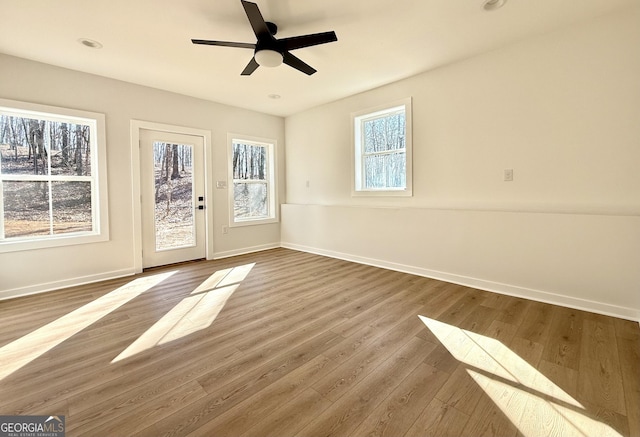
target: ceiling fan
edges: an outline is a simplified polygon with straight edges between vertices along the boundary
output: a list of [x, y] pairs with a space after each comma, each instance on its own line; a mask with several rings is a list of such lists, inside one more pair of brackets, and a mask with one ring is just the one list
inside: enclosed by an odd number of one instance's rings
[[276, 67], [284, 63], [308, 75], [315, 74], [316, 70], [289, 52], [292, 50], [337, 41], [337, 37], [334, 31], [311, 34], [279, 39], [275, 38], [277, 27], [274, 23], [265, 21], [257, 5], [249, 1], [241, 0], [243, 7], [257, 39], [256, 44], [248, 43], [192, 39], [193, 44], [221, 46], [254, 49], [254, 56], [240, 75], [251, 75], [259, 66]]

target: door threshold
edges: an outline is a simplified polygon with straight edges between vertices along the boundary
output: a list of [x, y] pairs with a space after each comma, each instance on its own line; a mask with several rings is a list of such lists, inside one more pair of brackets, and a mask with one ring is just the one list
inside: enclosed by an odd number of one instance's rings
[[153, 271], [154, 270], [163, 269], [175, 266], [177, 266], [205, 261], [206, 261], [206, 258], [197, 258], [199, 259], [190, 260], [163, 265], [150, 267], [143, 268], [143, 272]]

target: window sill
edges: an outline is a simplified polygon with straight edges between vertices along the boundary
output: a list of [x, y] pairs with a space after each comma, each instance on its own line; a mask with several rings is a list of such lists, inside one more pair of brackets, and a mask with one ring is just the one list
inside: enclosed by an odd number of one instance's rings
[[6, 253], [51, 248], [94, 243], [108, 241], [109, 239], [108, 235], [102, 234], [87, 233], [87, 234], [77, 235], [79, 234], [57, 236], [39, 240], [13, 240], [0, 242], [0, 253]]
[[412, 197], [412, 190], [408, 189], [399, 189], [397, 190], [357, 190], [352, 191], [352, 197]]
[[269, 224], [278, 223], [280, 219], [276, 218], [253, 219], [249, 219], [234, 221], [229, 224], [229, 227], [241, 227], [257, 225]]

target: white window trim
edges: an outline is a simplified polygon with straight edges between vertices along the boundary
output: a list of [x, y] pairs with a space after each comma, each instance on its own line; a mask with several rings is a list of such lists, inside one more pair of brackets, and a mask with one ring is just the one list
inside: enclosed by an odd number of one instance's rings
[[[93, 231], [82, 232], [41, 237], [35, 237], [20, 239], [0, 240], [0, 253], [20, 251], [100, 242], [109, 240], [109, 229], [106, 150], [105, 115], [100, 113], [8, 100], [0, 98], [0, 110], [14, 112], [18, 115], [32, 116], [49, 121], [54, 121], [89, 124], [96, 134], [91, 136], [91, 145], [92, 149], [91, 164], [94, 183], [92, 187], [92, 209]], [[24, 178], [12, 176], [12, 179], [28, 179], [25, 174]], [[3, 218], [0, 214], [0, 226], [3, 226]], [[58, 176], [56, 180], [64, 180], [64, 177]], [[0, 191], [3, 183], [0, 179]], [[4, 204], [0, 201], [0, 210]], [[76, 177], [72, 180], [80, 180]]]
[[[356, 197], [360, 196], [367, 197], [409, 197], [413, 195], [412, 190], [412, 98], [408, 97], [397, 101], [355, 112], [351, 114], [351, 124], [353, 145], [352, 162], [352, 196]], [[360, 129], [356, 127], [356, 123], [360, 124], [362, 120], [378, 116], [387, 113], [396, 111], [404, 108], [405, 116], [405, 127], [406, 179], [406, 188], [400, 188], [364, 189], [362, 182], [362, 138], [360, 134]]]
[[[274, 223], [279, 222], [278, 191], [276, 184], [277, 176], [277, 141], [274, 139], [257, 137], [240, 134], [228, 133], [227, 137], [228, 177], [227, 189], [228, 193], [229, 223], [229, 227], [238, 227]], [[236, 219], [234, 212], [234, 190], [233, 167], [233, 144], [234, 140], [248, 144], [252, 144], [267, 147], [268, 158], [267, 179], [268, 188], [267, 193], [268, 199], [269, 217], [252, 219]]]

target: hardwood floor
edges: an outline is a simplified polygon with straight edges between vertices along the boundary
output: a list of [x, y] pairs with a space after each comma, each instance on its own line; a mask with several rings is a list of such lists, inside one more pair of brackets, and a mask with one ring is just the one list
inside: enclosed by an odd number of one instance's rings
[[66, 415], [67, 436], [434, 436], [609, 435], [640, 436], [640, 331], [638, 323], [571, 309], [490, 293], [439, 281], [284, 249], [273, 250], [216, 261], [203, 261], [150, 270], [141, 275], [0, 302], [0, 415]]

